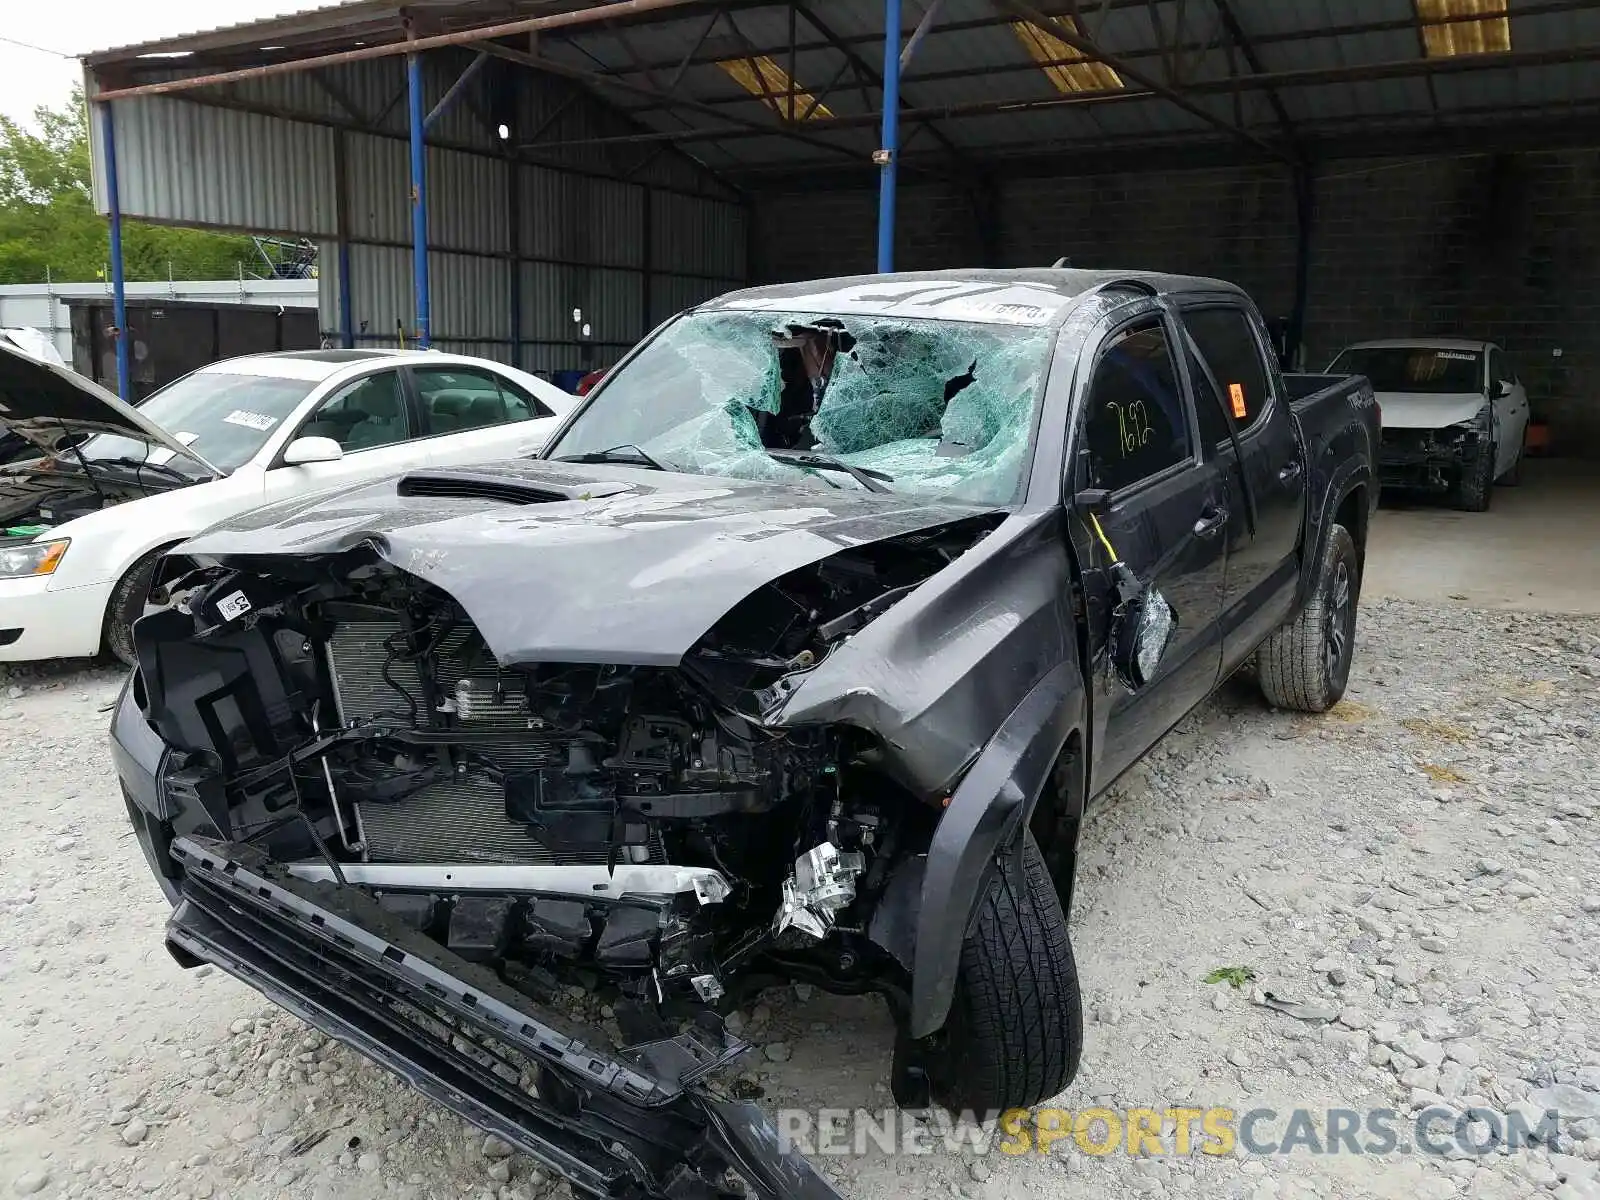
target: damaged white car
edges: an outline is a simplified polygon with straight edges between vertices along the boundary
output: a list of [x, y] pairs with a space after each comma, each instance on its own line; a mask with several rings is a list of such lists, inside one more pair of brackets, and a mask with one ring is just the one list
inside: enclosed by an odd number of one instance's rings
[[104, 649], [132, 663], [131, 624], [142, 612], [166, 550], [211, 524], [267, 502], [363, 483], [404, 469], [463, 463], [499, 455], [535, 452], [576, 401], [554, 385], [498, 363], [428, 351], [364, 350], [297, 351], [236, 358], [209, 365], [159, 390], [135, 409], [65, 366], [32, 357], [0, 339], [0, 428], [20, 441], [21, 459], [0, 467], [0, 662], [93, 656]]
[[1483, 511], [1489, 508], [1494, 483], [1513, 485], [1519, 481], [1525, 435], [1529, 420], [1529, 397], [1509, 357], [1497, 344], [1481, 341], [1438, 338], [1363, 342], [1344, 349], [1329, 367], [1329, 373], [1366, 375], [1372, 382], [1382, 413], [1383, 434], [1379, 452], [1382, 486], [1448, 495], [1464, 511]]

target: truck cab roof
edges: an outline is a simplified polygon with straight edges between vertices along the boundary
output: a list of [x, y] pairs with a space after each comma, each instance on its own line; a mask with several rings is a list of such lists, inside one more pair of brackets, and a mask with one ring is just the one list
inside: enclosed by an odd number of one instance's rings
[[1157, 295], [1184, 293], [1222, 293], [1243, 297], [1242, 289], [1218, 279], [1151, 272], [1048, 268], [964, 269], [850, 276], [756, 287], [725, 294], [701, 305], [696, 311], [814, 312], [1049, 327], [1061, 325], [1081, 297], [1108, 285], [1123, 284]]

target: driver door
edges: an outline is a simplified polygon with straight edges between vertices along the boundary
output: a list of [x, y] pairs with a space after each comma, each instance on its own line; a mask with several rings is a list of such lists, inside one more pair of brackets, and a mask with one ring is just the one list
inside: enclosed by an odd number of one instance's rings
[[1112, 781], [1211, 691], [1219, 679], [1221, 660], [1220, 628], [1229, 529], [1228, 492], [1217, 465], [1198, 454], [1193, 410], [1172, 352], [1173, 338], [1165, 319], [1154, 315], [1120, 328], [1101, 345], [1081, 408], [1075, 437], [1077, 486], [1108, 494], [1096, 517], [1118, 557], [1144, 584], [1158, 588], [1175, 613], [1176, 630], [1151, 682], [1130, 695], [1110, 666], [1106, 643], [1112, 602], [1106, 591], [1110, 556], [1092, 529], [1075, 533], [1081, 564], [1096, 567], [1100, 594], [1087, 605], [1094, 676], [1094, 716], [1098, 779]]

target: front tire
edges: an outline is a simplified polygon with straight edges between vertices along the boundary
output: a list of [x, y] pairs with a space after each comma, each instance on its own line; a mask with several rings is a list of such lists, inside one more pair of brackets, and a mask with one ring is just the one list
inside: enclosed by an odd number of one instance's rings
[[109, 601], [104, 626], [104, 649], [128, 667], [136, 666], [131, 626], [143, 613], [160, 560], [167, 550], [163, 546], [135, 562], [118, 582]]
[[1082, 1009], [1078, 978], [1063, 910], [1033, 834], [1024, 831], [1020, 862], [1008, 856], [994, 875], [981, 902], [977, 921], [965, 940], [943, 1044], [929, 1073], [934, 1099], [951, 1110], [982, 1112], [1030, 1106], [1064, 1091], [1077, 1072], [1082, 1046]]
[[1341, 699], [1346, 688], [1353, 655], [1362, 563], [1352, 535], [1343, 525], [1332, 526], [1313, 591], [1297, 618], [1273, 632], [1257, 653], [1257, 676], [1263, 696], [1275, 707], [1307, 712], [1325, 712]]
[[1481, 512], [1489, 510], [1492, 497], [1496, 448], [1492, 442], [1486, 441], [1479, 444], [1477, 457], [1465, 466], [1455, 494], [1455, 507], [1462, 511]]

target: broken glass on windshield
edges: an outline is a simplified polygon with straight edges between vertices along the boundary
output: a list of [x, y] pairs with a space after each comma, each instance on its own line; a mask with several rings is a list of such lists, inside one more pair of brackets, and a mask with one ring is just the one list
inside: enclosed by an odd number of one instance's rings
[[1050, 331], [1004, 325], [850, 316], [719, 312], [692, 314], [673, 324], [611, 377], [551, 453], [562, 458], [626, 444], [640, 447], [669, 470], [850, 488], [861, 487], [861, 470], [893, 491], [986, 503], [1010, 503], [1023, 482], [1033, 422], [1051, 345]]

